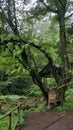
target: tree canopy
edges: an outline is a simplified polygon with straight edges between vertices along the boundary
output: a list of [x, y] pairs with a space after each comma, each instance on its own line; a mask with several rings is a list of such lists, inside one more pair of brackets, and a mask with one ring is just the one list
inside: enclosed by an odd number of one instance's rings
[[[60, 90], [62, 99], [63, 97], [68, 85], [66, 81], [70, 81], [70, 70], [72, 62], [72, 56], [69, 54], [73, 52], [68, 49], [73, 47], [72, 46], [73, 36], [72, 37], [73, 27], [72, 19], [73, 17], [73, 10], [72, 12], [73, 5], [73, 1], [71, 0], [52, 0], [54, 1], [48, 0], [36, 0], [34, 4], [30, 5], [30, 1], [26, 0], [22, 1], [10, 0], [0, 0], [0, 40], [1, 58], [5, 59], [7, 63], [9, 62], [9, 58], [14, 58], [16, 61], [16, 63], [19, 68], [23, 68], [22, 71], [29, 73], [32, 78], [34, 83], [38, 85], [42, 91], [47, 100], [48, 96], [48, 88], [49, 87], [45, 86], [45, 83], [43, 79], [45, 77], [47, 78], [54, 77], [56, 84], [57, 82], [57, 87], [58, 87], [63, 84], [66, 84], [65, 87]], [[15, 60], [12, 60], [10, 64], [14, 64]], [[16, 70], [13, 67], [14, 71]]]

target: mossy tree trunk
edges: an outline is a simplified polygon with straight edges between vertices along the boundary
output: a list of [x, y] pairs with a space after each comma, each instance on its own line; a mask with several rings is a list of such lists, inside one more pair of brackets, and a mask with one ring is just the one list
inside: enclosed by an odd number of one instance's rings
[[59, 32], [60, 40], [59, 44], [60, 42], [59, 47], [61, 59], [62, 69], [62, 78], [61, 85], [64, 84], [66, 85], [64, 85], [65, 86], [60, 89], [60, 95], [63, 101], [64, 99], [65, 91], [67, 90], [68, 84], [67, 83], [65, 84], [65, 81], [69, 78], [69, 62], [67, 52], [67, 45], [66, 36], [65, 21], [66, 6], [66, 3], [67, 1], [63, 3], [60, 3], [60, 8], [59, 6], [58, 11], [59, 25]]

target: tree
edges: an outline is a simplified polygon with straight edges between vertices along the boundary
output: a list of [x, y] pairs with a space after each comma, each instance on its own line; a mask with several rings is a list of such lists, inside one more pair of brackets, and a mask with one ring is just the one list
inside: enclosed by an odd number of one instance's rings
[[[4, 34], [0, 36], [0, 44], [2, 45], [9, 50], [12, 55], [14, 55], [23, 66], [30, 74], [32, 78], [34, 83], [38, 85], [43, 93], [47, 101], [48, 97], [48, 89], [43, 82], [42, 78], [47, 76], [50, 77], [52, 71], [52, 74], [55, 79], [57, 84], [60, 85], [61, 85], [67, 82], [68, 78], [69, 78], [68, 71], [69, 67], [69, 63], [67, 53], [67, 44], [66, 39], [65, 20], [65, 15], [67, 11], [67, 3], [68, 1], [59, 0], [49, 1], [47, 0], [46, 3], [44, 1], [40, 0], [39, 1], [40, 5], [36, 4], [34, 15], [34, 16], [25, 10], [26, 8], [22, 9], [24, 13], [20, 14], [23, 16], [25, 15], [25, 20], [31, 21], [30, 20], [30, 19], [31, 16], [33, 19], [36, 15], [40, 16], [43, 12], [43, 15], [47, 13], [47, 12], [51, 12], [56, 14], [57, 19], [59, 23], [59, 27], [60, 41], [59, 43], [60, 53], [62, 63], [61, 67], [57, 67], [54, 65], [52, 57], [38, 44], [40, 43], [35, 43], [31, 41], [28, 41], [33, 38], [28, 38], [28, 35], [24, 34], [20, 27], [21, 21], [24, 21], [24, 19], [22, 19], [22, 17], [20, 21], [20, 16], [19, 13], [21, 11], [17, 8], [16, 7], [16, 1], [14, 0], [7, 0], [5, 1], [1, 0], [0, 3], [0, 7], [1, 13], [3, 17], [6, 21], [4, 28], [5, 29], [6, 24], [8, 33], [11, 33], [8, 37], [6, 33], [2, 33]], [[37, 57], [37, 56], [33, 55], [32, 50], [37, 53], [37, 54], [40, 58], [40, 54], [46, 64], [43, 69], [41, 65], [40, 67], [36, 61]], [[66, 84], [65, 87], [60, 90], [61, 94], [61, 97], [63, 100], [64, 94], [67, 88]], [[44, 6], [41, 6], [41, 2], [42, 4]], [[38, 12], [40, 11], [40, 8], [42, 12]], [[19, 19], [17, 17], [19, 14]], [[60, 80], [59, 76], [60, 78], [61, 76], [61, 82]], [[29, 14], [29, 17], [26, 16]], [[27, 26], [28, 32], [29, 30]], [[21, 3], [20, 1], [19, 4]], [[43, 11], [44, 8], [44, 13]], [[18, 10], [18, 15], [17, 13]], [[40, 59], [39, 62], [40, 64]], [[32, 37], [32, 35], [30, 36]]]
[[[37, 13], [39, 16], [39, 11], [42, 10], [42, 11], [45, 10], [45, 14], [47, 12], [51, 12], [55, 14], [56, 14], [57, 20], [59, 24], [59, 40], [60, 38], [59, 45], [60, 53], [62, 64], [62, 80], [60, 84], [59, 83], [58, 81], [59, 86], [60, 85], [66, 81], [66, 80], [69, 76], [69, 62], [67, 52], [67, 44], [66, 31], [65, 24], [66, 18], [65, 16], [68, 11], [68, 7], [69, 8], [70, 11], [70, 8], [69, 7], [72, 6], [73, 6], [73, 2], [71, 1], [56, 0], [52, 1], [51, 0], [49, 1], [47, 0], [46, 2], [42, 0], [39, 0], [36, 8], [37, 10], [38, 8]], [[66, 84], [65, 87], [62, 89], [61, 96], [64, 97], [64, 94], [67, 88]], [[70, 13], [72, 14], [67, 17], [69, 17], [73, 15], [73, 13]], [[43, 10], [42, 8], [41, 4], [42, 5], [43, 3]], [[44, 14], [44, 12], [41, 13]], [[35, 11], [34, 14], [35, 16]], [[39, 9], [38, 7], [39, 5]]]

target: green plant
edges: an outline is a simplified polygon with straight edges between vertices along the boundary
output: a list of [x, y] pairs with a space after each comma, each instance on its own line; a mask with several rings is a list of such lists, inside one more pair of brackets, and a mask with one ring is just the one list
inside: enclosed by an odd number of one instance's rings
[[58, 111], [67, 110], [73, 110], [73, 103], [71, 102], [64, 102], [63, 105], [59, 106], [58, 106], [54, 109]]
[[73, 88], [70, 88], [66, 91], [65, 96], [65, 100], [68, 102], [73, 102]]
[[21, 110], [20, 115], [20, 119], [17, 126], [15, 130], [19, 130], [20, 127], [24, 124], [25, 124], [24, 116], [24, 112], [25, 111]]
[[25, 89], [24, 92], [26, 95], [36, 97], [40, 97], [42, 94], [38, 86], [34, 84], [33, 83], [30, 87]]
[[36, 112], [39, 112], [44, 110], [46, 106], [44, 104], [40, 104], [37, 108], [36, 107], [34, 111]]

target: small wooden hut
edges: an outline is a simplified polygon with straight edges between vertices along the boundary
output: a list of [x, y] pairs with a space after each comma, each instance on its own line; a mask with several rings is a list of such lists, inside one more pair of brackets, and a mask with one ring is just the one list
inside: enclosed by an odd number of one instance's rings
[[60, 104], [60, 99], [59, 94], [56, 88], [51, 88], [53, 89], [49, 89], [48, 96], [48, 105], [52, 107], [54, 107]]

